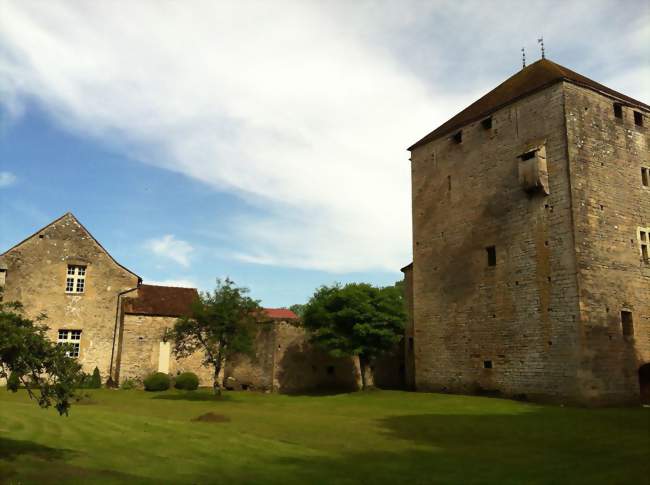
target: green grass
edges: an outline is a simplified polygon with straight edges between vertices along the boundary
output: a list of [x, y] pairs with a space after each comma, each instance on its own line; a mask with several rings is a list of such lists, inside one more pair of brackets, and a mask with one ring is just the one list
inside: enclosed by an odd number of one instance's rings
[[[0, 482], [15, 484], [83, 483], [194, 484], [221, 483], [369, 484], [478, 483], [515, 484], [611, 484], [646, 483], [650, 472], [650, 409], [580, 409], [543, 406], [489, 398], [384, 391], [324, 396], [290, 396], [249, 393], [229, 393], [218, 401], [205, 391], [153, 393], [105, 390], [90, 391], [95, 404], [73, 405], [69, 417], [60, 417], [52, 410], [42, 410], [21, 391], [17, 395], [0, 388]], [[191, 421], [207, 411], [226, 416], [230, 421], [210, 423]]]

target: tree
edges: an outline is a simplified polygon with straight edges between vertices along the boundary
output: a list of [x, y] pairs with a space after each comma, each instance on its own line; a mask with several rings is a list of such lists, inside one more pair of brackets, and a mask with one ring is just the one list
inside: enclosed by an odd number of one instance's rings
[[364, 283], [354, 283], [343, 286], [338, 284], [319, 287], [304, 308], [303, 323], [310, 333], [310, 341], [335, 357], [358, 356], [363, 390], [374, 386], [372, 367], [377, 357], [394, 349], [397, 343], [402, 339], [406, 317], [403, 295], [400, 289], [396, 286], [380, 288]]
[[292, 311], [299, 317], [302, 318], [304, 314], [304, 312], [306, 305], [304, 304], [293, 304], [288, 308]]
[[223, 385], [219, 376], [228, 358], [238, 353], [250, 354], [253, 349], [253, 338], [255, 326], [262, 314], [258, 301], [248, 297], [248, 288], [238, 287], [227, 277], [224, 281], [217, 279], [217, 286], [213, 292], [202, 292], [199, 299], [195, 301], [188, 316], [178, 319], [172, 329], [165, 336], [173, 342], [174, 354], [179, 357], [186, 357], [198, 351], [202, 351], [204, 355], [202, 365], [212, 368], [214, 393], [220, 396]]
[[10, 378], [7, 383], [8, 390], [16, 392], [21, 384], [25, 387], [30, 397], [36, 400], [41, 407], [46, 408], [54, 405], [60, 415], [68, 414], [71, 400], [74, 396], [74, 389], [80, 375], [80, 366], [77, 361], [66, 356], [67, 347], [58, 345], [49, 340], [46, 335], [47, 327], [39, 323], [47, 318], [43, 314], [33, 321], [24, 315], [22, 305], [18, 302], [2, 303], [2, 295], [0, 292], [0, 378]]
[[99, 370], [96, 366], [91, 377], [89, 387], [97, 389], [100, 388], [102, 383], [100, 371]]

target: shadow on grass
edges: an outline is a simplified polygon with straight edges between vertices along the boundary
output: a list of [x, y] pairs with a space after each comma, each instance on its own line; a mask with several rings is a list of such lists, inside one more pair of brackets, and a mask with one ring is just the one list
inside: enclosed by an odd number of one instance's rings
[[17, 440], [0, 437], [0, 484], [28, 484], [89, 483], [108, 481], [112, 483], [126, 483], [153, 484], [164, 483], [159, 480], [152, 480], [134, 475], [110, 470], [83, 468], [66, 462], [78, 454], [73, 450], [54, 448], [29, 441]]
[[228, 402], [232, 401], [232, 397], [226, 394], [219, 396], [215, 395], [210, 392], [196, 391], [188, 391], [184, 392], [180, 392], [161, 394], [154, 395], [152, 399], [160, 400], [183, 401], [218, 402]]
[[337, 452], [338, 456], [283, 459], [282, 464], [294, 468], [296, 474], [312, 472], [326, 474], [331, 482], [367, 483], [516, 484], [577, 484], [646, 483], [650, 472], [648, 429], [650, 413], [639, 410], [577, 410], [554, 408], [541, 408], [518, 414], [449, 415], [441, 414], [391, 416], [375, 421], [389, 441], [377, 442], [376, 450], [366, 449], [360, 452]]
[[0, 460], [12, 460], [22, 455], [28, 455], [49, 461], [54, 460], [62, 460], [70, 457], [75, 453], [69, 450], [50, 447], [29, 441], [16, 440], [0, 437]]

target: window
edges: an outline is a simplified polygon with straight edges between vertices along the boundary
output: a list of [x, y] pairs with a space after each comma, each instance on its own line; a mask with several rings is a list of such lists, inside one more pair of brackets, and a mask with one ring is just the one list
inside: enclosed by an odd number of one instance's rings
[[614, 103], [613, 106], [614, 110], [614, 114], [616, 118], [618, 118], [622, 119], [623, 117], [622, 105], [619, 103]]
[[81, 330], [71, 330], [59, 329], [57, 342], [59, 345], [68, 344], [69, 350], [65, 352], [68, 357], [75, 358], [79, 357], [80, 344], [81, 334]]
[[488, 266], [496, 266], [496, 250], [495, 246], [491, 246], [486, 248], [487, 256], [487, 260]]
[[485, 360], [483, 363], [483, 367], [486, 369], [492, 369], [493, 367], [492, 361], [490, 360]]
[[622, 332], [624, 337], [630, 337], [634, 335], [634, 331], [632, 313], [629, 311], [621, 310], [621, 316]]
[[335, 367], [333, 366], [327, 366], [327, 374], [330, 375], [334, 375], [335, 373]]
[[641, 257], [644, 263], [648, 263], [650, 259], [650, 252], [649, 248], [650, 244], [650, 228], [638, 228], [638, 237], [640, 248]]
[[86, 266], [68, 265], [67, 269], [66, 288], [66, 293], [83, 293], [85, 288], [85, 284]]
[[650, 186], [650, 168], [646, 167], [642, 167], [641, 170], [641, 174], [642, 184], [645, 188]]
[[452, 141], [453, 139], [454, 143], [459, 144], [462, 142], [462, 131], [463, 130], [459, 131], [452, 136]]
[[483, 129], [488, 130], [492, 128], [492, 117], [488, 117], [481, 122]]
[[5, 269], [0, 269], [0, 286], [4, 286], [6, 282], [6, 278], [7, 270]]
[[643, 116], [641, 112], [634, 111], [634, 119], [635, 125], [639, 126], [643, 126]]
[[523, 161], [529, 160], [534, 158], [536, 153], [536, 150], [532, 150], [525, 153], [520, 156], [520, 159]]

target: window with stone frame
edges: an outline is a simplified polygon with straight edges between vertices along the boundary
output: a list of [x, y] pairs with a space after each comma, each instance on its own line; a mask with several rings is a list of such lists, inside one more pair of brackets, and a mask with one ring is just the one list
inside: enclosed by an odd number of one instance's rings
[[67, 268], [66, 287], [65, 289], [66, 293], [83, 293], [85, 289], [86, 266], [74, 265], [68, 265]]
[[642, 261], [646, 264], [650, 264], [650, 228], [639, 227], [637, 236], [638, 236], [640, 251]]
[[57, 344], [60, 345], [68, 344], [68, 349], [66, 352], [66, 356], [73, 358], [78, 358], [80, 351], [81, 330], [77, 330], [59, 329], [58, 332]]
[[646, 187], [650, 187], [650, 167], [646, 167], [644, 166], [642, 167], [641, 168], [641, 178], [642, 186], [648, 188]]

